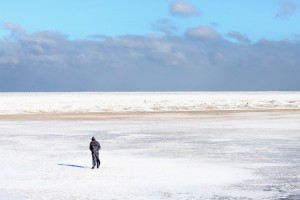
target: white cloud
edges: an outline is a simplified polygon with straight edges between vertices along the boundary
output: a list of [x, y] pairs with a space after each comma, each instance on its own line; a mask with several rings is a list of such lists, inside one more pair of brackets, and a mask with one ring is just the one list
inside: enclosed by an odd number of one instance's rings
[[295, 12], [297, 8], [297, 4], [293, 1], [289, 0], [279, 0], [280, 6], [280, 7], [275, 17], [275, 18], [286, 19], [293, 15]]
[[153, 29], [161, 32], [167, 35], [171, 35], [177, 32], [178, 30], [177, 26], [170, 20], [168, 19], [162, 19], [155, 21], [152, 25], [152, 27]]
[[186, 34], [188, 37], [199, 38], [211, 39], [212, 40], [220, 38], [220, 36], [218, 32], [208, 27], [202, 26], [201, 27], [191, 28], [186, 31]]
[[2, 23], [2, 27], [7, 30], [14, 32], [25, 32], [25, 29], [20, 25], [7, 22], [3, 22], [5, 23]]
[[245, 34], [240, 33], [236, 31], [231, 31], [233, 32], [229, 32], [227, 35], [228, 38], [229, 36], [229, 38], [237, 40], [239, 42], [247, 44], [251, 43], [251, 41], [247, 35]]
[[171, 14], [177, 16], [188, 17], [200, 15], [200, 11], [195, 7], [189, 4], [185, 1], [178, 1], [172, 4], [171, 3], [170, 10]]

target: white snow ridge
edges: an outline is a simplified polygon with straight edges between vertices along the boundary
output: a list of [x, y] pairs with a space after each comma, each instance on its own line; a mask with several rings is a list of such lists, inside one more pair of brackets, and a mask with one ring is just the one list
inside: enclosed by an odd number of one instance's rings
[[300, 109], [300, 92], [212, 92], [191, 92], [187, 93], [181, 92], [177, 92], [161, 93], [157, 92], [155, 93], [0, 93], [0, 114], [33, 113], [72, 112], [149, 112], [147, 111], [155, 112], [166, 111], [170, 112], [175, 111], [199, 111], [222, 110], [239, 110], [284, 109]]

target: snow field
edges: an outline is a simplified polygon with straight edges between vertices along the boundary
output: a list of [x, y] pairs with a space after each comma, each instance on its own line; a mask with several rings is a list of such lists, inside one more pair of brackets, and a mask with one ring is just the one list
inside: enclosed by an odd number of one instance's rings
[[[141, 120], [67, 121], [0, 121], [0, 195], [15, 200], [29, 200], [72, 199], [76, 200], [111, 199], [239, 199], [276, 199], [298, 194], [300, 169], [299, 162], [300, 142], [300, 115], [296, 113], [291, 114], [283, 113], [272, 114], [265, 113], [258, 115], [246, 115], [210, 116], [197, 118]], [[102, 164], [100, 169], [91, 170], [91, 156], [88, 148], [89, 140], [93, 135], [100, 141], [102, 148], [100, 155]]]

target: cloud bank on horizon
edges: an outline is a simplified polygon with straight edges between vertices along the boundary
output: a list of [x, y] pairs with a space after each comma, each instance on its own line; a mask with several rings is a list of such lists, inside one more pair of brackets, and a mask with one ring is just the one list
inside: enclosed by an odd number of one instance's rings
[[[148, 25], [153, 29], [161, 34], [127, 34], [119, 36], [112, 36], [104, 34], [96, 34], [88, 38], [76, 39], [71, 39], [65, 34], [55, 31], [40, 31], [30, 32], [18, 24], [4, 22], [1, 27], [10, 33], [0, 39], [0, 91], [208, 91], [261, 90], [300, 90], [300, 38], [299, 33], [293, 33], [294, 37], [282, 40], [262, 39], [254, 42], [246, 33], [232, 30], [225, 34], [218, 30], [219, 25], [212, 26], [208, 25], [190, 26], [180, 33], [180, 26], [171, 18], [161, 18]], [[202, 10], [186, 1], [172, 1], [169, 5], [170, 15], [185, 20], [192, 18], [202, 17]], [[275, 15], [275, 20], [282, 19], [288, 20], [297, 13], [297, 4], [293, 1], [279, 1], [280, 8]]]

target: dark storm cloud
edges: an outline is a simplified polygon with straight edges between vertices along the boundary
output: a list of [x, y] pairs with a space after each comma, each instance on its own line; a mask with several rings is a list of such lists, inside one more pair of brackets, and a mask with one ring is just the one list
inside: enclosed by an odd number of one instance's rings
[[228, 41], [216, 31], [207, 27], [195, 27], [187, 30], [184, 36], [146, 36], [128, 35], [120, 37], [112, 37], [97, 35], [85, 40], [71, 40], [65, 35], [55, 32], [41, 32], [29, 34], [25, 31], [21, 34], [14, 34], [15, 29], [11, 28], [12, 34], [0, 40], [0, 91], [154, 91], [175, 90], [179, 91], [192, 90], [300, 90], [300, 43], [296, 41], [271, 41], [265, 40], [252, 44], [233, 43]]
[[280, 7], [275, 17], [276, 18], [282, 19], [286, 19], [293, 15], [295, 12], [297, 8], [297, 3], [296, 5], [295, 1], [289, 0], [279, 0], [280, 6]]

